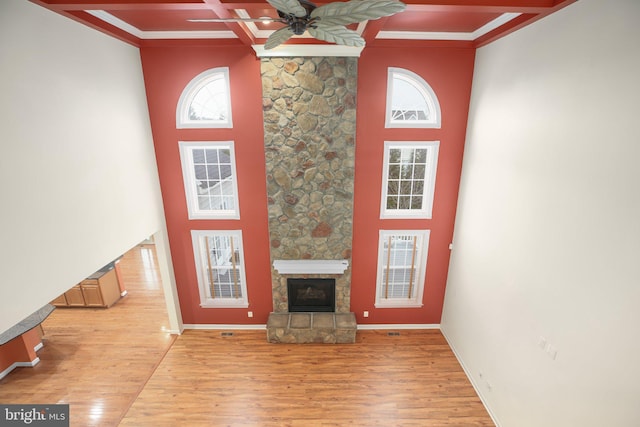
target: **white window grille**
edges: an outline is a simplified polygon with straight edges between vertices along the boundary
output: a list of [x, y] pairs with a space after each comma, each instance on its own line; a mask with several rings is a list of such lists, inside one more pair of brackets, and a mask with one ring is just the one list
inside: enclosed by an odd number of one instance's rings
[[195, 77], [184, 89], [179, 99], [176, 114], [176, 128], [232, 128], [232, 122], [229, 78], [229, 69], [224, 67], [208, 70]]
[[439, 102], [434, 92], [428, 83], [417, 74], [405, 69], [389, 67], [388, 72], [385, 128], [441, 128], [441, 115]]
[[201, 307], [228, 307], [241, 308], [248, 307], [244, 261], [244, 256], [242, 246], [242, 232], [238, 230], [211, 231], [207, 230], [191, 230], [200, 295]]
[[424, 218], [428, 219], [432, 217], [433, 202], [439, 145], [439, 141], [415, 141], [393, 142], [386, 141], [384, 149], [382, 194], [381, 199], [381, 219], [396, 218]]
[[233, 142], [227, 141], [225, 142], [183, 142], [179, 143], [185, 189], [190, 219], [240, 219], [237, 185], [237, 178]]
[[430, 234], [430, 230], [380, 230], [378, 252], [378, 267], [375, 306], [379, 308], [392, 307], [421, 307], [426, 274], [428, 244]]

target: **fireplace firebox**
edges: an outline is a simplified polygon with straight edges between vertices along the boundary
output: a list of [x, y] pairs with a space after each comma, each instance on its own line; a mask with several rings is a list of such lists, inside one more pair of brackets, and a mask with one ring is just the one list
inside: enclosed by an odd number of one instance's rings
[[287, 278], [288, 306], [289, 312], [335, 312], [335, 279], [315, 278], [310, 279], [294, 278]]

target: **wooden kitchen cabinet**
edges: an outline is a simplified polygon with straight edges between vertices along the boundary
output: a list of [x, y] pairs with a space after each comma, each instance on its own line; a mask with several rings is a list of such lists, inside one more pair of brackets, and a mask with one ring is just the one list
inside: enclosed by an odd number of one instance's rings
[[115, 268], [109, 270], [96, 272], [51, 302], [54, 305], [58, 307], [109, 307], [119, 300], [121, 296], [119, 283]]
[[51, 304], [55, 306], [67, 306], [68, 304], [65, 294], [62, 294], [57, 298], [52, 301]]
[[84, 299], [85, 305], [88, 307], [101, 307], [105, 305], [101, 294], [100, 287], [97, 280], [84, 280], [80, 285]]
[[79, 285], [76, 285], [64, 294], [67, 302], [67, 305], [71, 307], [78, 306], [85, 306], [85, 303], [82, 291]]
[[[81, 288], [82, 288], [86, 306], [97, 307], [109, 307], [119, 300], [121, 296], [119, 283], [115, 269], [111, 269], [103, 275], [96, 278], [95, 279], [89, 278], [80, 283]], [[98, 275], [94, 275], [91, 277], [95, 277]]]

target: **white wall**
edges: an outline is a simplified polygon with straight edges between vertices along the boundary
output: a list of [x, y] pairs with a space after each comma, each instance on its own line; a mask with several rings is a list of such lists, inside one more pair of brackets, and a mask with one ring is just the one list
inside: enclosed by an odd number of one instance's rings
[[[565, 9], [478, 51], [454, 244], [441, 328], [471, 377], [489, 409], [502, 427], [640, 426], [640, 227], [640, 3], [636, 0], [580, 0]], [[555, 361], [539, 343], [541, 336], [558, 351]]]
[[24, 0], [3, 0], [0, 6], [0, 244], [0, 332], [5, 330], [151, 234], [164, 230], [160, 193], [138, 49], [123, 43]]

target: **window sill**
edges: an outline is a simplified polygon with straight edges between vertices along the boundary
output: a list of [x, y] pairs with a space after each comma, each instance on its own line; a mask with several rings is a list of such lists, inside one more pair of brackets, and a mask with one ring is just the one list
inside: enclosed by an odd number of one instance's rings
[[395, 301], [393, 302], [376, 302], [374, 305], [375, 308], [382, 308], [380, 309], [389, 308], [420, 308], [424, 306], [424, 304], [412, 301]]
[[432, 213], [424, 210], [416, 210], [414, 211], [410, 210], [386, 210], [380, 214], [380, 219], [424, 219], [432, 219]]
[[225, 129], [229, 128], [233, 128], [233, 124], [229, 122], [213, 121], [207, 121], [203, 120], [201, 121], [182, 121], [177, 123], [176, 126], [177, 129], [198, 129], [217, 128], [221, 128]]
[[226, 301], [219, 300], [214, 301], [210, 300], [200, 304], [200, 308], [248, 308], [249, 306], [248, 302], [244, 301], [238, 301], [234, 300]]
[[188, 219], [191, 220], [240, 220], [240, 214], [232, 211], [231, 213], [188, 213]]
[[434, 129], [441, 129], [441, 123], [423, 121], [411, 120], [407, 120], [405, 121], [390, 121], [392, 122], [387, 121], [385, 124], [385, 128], [389, 129], [400, 128], [411, 128]]

